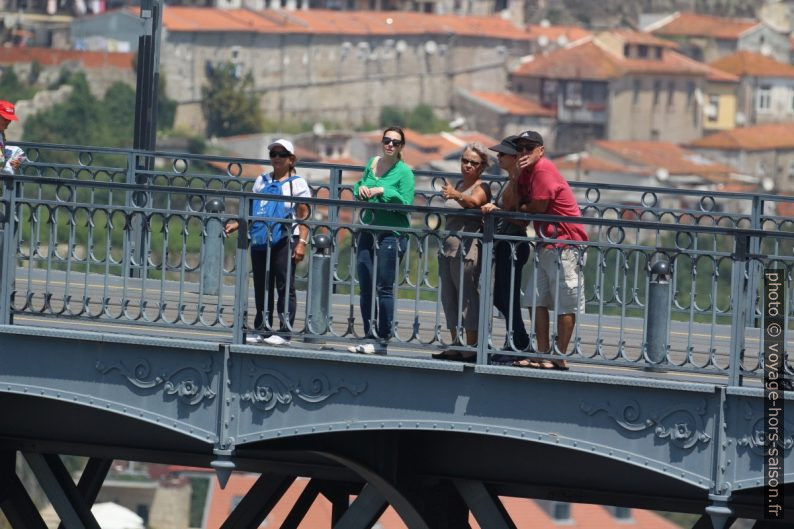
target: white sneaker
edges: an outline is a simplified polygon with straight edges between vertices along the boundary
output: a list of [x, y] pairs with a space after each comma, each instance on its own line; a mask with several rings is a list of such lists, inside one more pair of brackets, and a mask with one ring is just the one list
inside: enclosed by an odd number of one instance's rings
[[385, 354], [386, 351], [384, 347], [369, 343], [365, 343], [354, 346], [348, 346], [347, 350], [352, 353], [369, 354]]
[[278, 346], [281, 345], [286, 345], [290, 344], [290, 340], [288, 340], [278, 335], [275, 334], [263, 340], [265, 344]]
[[251, 345], [259, 344], [263, 343], [264, 339], [261, 335], [256, 334], [252, 335], [250, 334], [246, 336], [246, 344], [253, 344]]

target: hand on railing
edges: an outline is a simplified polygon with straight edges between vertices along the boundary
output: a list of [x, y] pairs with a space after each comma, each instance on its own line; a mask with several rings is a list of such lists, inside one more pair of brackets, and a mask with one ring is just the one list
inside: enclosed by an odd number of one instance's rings
[[226, 235], [229, 235], [234, 232], [239, 228], [239, 224], [238, 221], [234, 220], [230, 220], [224, 227], [224, 231]]

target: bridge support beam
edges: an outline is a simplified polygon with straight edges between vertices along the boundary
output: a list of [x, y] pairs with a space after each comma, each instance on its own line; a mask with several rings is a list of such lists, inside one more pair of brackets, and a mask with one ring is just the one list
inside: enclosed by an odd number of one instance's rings
[[[21, 482], [14, 471], [9, 475], [5, 475], [5, 463], [3, 463], [2, 488], [0, 492], [0, 508], [13, 529], [47, 529], [46, 525], [39, 513], [38, 510]], [[5, 460], [5, 454], [1, 456]]]
[[281, 525], [280, 529], [297, 529], [301, 522], [316, 499], [320, 492], [320, 488], [316, 479], [312, 479], [306, 486], [299, 497], [296, 501], [287, 517]]
[[67, 529], [101, 529], [84, 499], [84, 495], [77, 488], [59, 456], [50, 454], [46, 455], [25, 451], [24, 456], [42, 488]]
[[375, 523], [386, 509], [388, 505], [385, 499], [372, 484], [367, 484], [363, 488], [354, 501], [333, 527], [335, 529], [368, 529]]
[[[113, 459], [91, 458], [87, 463], [81, 475], [77, 488], [85, 503], [89, 508], [94, 504], [112, 464]], [[62, 521], [57, 529], [67, 529]]]
[[286, 477], [268, 473], [263, 473], [221, 526], [221, 529], [257, 529], [294, 481], [296, 479], [292, 476]]
[[481, 482], [466, 480], [456, 480], [455, 486], [468, 506], [480, 527], [486, 527], [490, 529], [516, 529], [515, 525], [498, 497], [494, 494]]

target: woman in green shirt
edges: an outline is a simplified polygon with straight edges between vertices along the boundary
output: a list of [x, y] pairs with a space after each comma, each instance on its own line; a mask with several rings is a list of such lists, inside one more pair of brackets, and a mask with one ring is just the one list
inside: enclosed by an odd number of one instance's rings
[[[360, 290], [360, 305], [364, 327], [365, 336], [375, 341], [348, 347], [348, 351], [369, 354], [385, 354], [387, 342], [393, 334], [394, 288], [398, 264], [407, 248], [407, 240], [399, 231], [387, 228], [408, 228], [410, 224], [409, 216], [406, 212], [377, 209], [363, 212], [362, 222], [380, 228], [376, 230], [360, 230], [357, 251], [357, 271]], [[372, 158], [366, 165], [362, 178], [354, 187], [354, 197], [371, 203], [412, 205], [414, 197], [414, 174], [401, 158], [401, 152], [405, 143], [405, 134], [400, 127], [389, 127], [384, 131], [382, 141], [383, 154]], [[377, 307], [373, 303], [373, 293], [377, 294]]]

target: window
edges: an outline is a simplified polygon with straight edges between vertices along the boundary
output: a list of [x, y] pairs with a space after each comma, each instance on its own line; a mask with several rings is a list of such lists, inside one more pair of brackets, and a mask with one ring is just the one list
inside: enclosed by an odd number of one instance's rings
[[565, 86], [565, 106], [582, 106], [582, 82], [567, 82]]
[[551, 80], [543, 80], [542, 85], [542, 102], [547, 105], [555, 105], [557, 102], [557, 96], [558, 86], [557, 81]]
[[662, 88], [662, 82], [658, 80], [655, 80], [653, 84], [653, 105], [656, 106], [659, 104], [659, 101]]
[[655, 57], [660, 60], [662, 59], [663, 49], [661, 46], [657, 46], [659, 47], [655, 47]]
[[719, 103], [720, 99], [718, 95], [708, 95], [708, 104], [705, 109], [705, 113], [708, 121], [713, 123], [718, 121], [719, 113]]
[[768, 85], [762, 85], [758, 88], [757, 97], [757, 111], [768, 111], [771, 107], [771, 87]]
[[624, 57], [629, 58], [630, 56], [630, 48], [629, 44], [624, 44], [623, 50], [624, 56]]
[[555, 522], [567, 521], [570, 520], [570, 504], [566, 502], [555, 502], [552, 507], [552, 517]]
[[794, 89], [792, 89], [791, 92], [790, 107], [790, 111], [794, 112]]
[[649, 49], [647, 45], [639, 45], [638, 48], [638, 54], [639, 58], [647, 58], [649, 54]]
[[642, 87], [641, 80], [636, 78], [633, 82], [633, 104], [638, 104], [640, 96], [641, 89]]
[[794, 180], [794, 160], [793, 160], [789, 162], [788, 175], [789, 181]]
[[673, 81], [669, 81], [668, 84], [667, 105], [669, 108], [669, 106], [673, 106], [675, 90], [675, 82]]
[[624, 507], [612, 507], [614, 518], [618, 520], [631, 520], [631, 509]]
[[687, 106], [691, 106], [694, 99], [695, 91], [696, 86], [694, 81], [688, 81], [687, 84]]

